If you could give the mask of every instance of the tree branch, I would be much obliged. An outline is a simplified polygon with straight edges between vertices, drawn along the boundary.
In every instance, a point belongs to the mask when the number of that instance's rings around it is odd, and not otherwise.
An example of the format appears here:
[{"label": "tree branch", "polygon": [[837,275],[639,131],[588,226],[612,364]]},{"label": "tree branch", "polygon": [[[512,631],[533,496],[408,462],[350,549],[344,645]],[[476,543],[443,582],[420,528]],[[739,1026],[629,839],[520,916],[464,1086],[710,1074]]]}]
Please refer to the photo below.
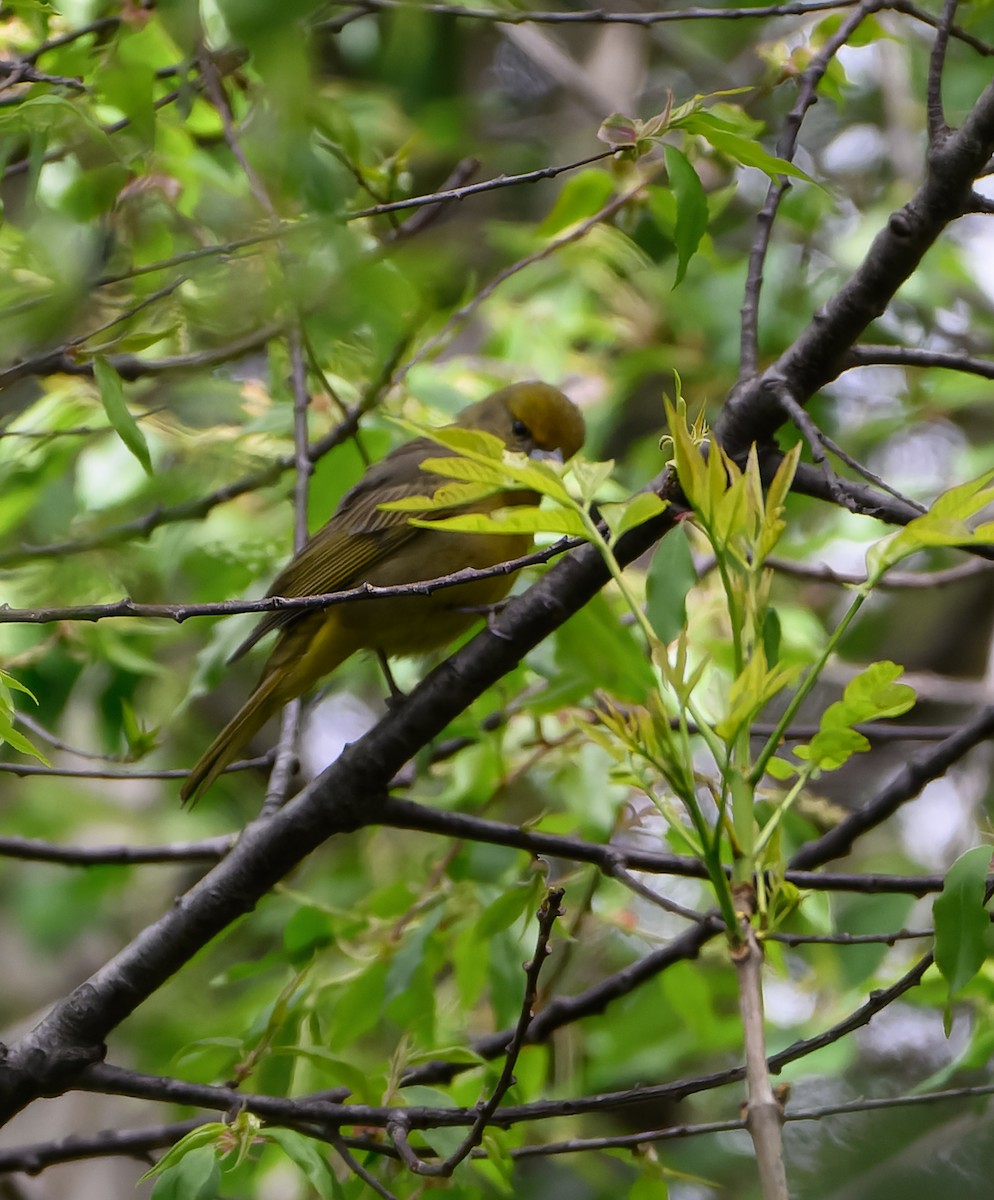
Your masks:
[{"label": "tree branch", "polygon": [[925,181],[906,206],[891,214],[886,226],[877,235],[861,264],[781,357],[757,379],[744,382],[728,400],[714,429],[721,446],[735,459],[744,456],[753,442],[769,443],[784,416],[775,391],[766,384],[781,381],[800,404],[839,374],[853,345],[872,321],[880,316],[948,224],[962,215],[969,205],[973,183],[994,152],[994,83],[983,92],[961,128],[931,148]]}]

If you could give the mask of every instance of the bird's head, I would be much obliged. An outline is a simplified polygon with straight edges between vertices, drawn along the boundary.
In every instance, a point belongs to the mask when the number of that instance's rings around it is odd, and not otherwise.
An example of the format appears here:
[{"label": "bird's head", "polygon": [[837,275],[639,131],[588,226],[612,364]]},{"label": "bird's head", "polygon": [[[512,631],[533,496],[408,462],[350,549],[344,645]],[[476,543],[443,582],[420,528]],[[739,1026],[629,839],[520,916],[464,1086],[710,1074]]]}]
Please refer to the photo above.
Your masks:
[{"label": "bird's head", "polygon": [[515,383],[494,393],[463,411],[457,424],[495,434],[511,450],[530,455],[537,451],[562,455],[564,461],[573,456],[583,443],[586,430],[580,409],[559,390],[537,380],[529,379],[527,383]]},{"label": "bird's head", "polygon": [[526,454],[538,452],[559,453],[565,461],[580,449],[585,438],[585,424],[579,409],[558,389],[538,381],[529,381],[511,385],[494,393],[465,410],[457,423],[466,427],[482,429],[500,437],[511,450]]}]

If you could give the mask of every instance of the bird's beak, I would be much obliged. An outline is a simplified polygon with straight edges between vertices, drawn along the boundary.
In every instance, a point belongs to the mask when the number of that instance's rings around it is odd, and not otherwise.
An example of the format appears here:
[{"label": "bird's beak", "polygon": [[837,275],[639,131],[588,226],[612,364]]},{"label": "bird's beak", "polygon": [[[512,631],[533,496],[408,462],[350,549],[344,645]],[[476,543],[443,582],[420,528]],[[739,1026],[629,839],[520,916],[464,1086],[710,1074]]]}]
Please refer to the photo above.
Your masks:
[{"label": "bird's beak", "polygon": [[528,457],[534,460],[541,461],[549,461],[554,462],[559,465],[563,464],[564,460],[562,451],[558,448],[554,450],[544,450],[536,447],[530,451]]}]

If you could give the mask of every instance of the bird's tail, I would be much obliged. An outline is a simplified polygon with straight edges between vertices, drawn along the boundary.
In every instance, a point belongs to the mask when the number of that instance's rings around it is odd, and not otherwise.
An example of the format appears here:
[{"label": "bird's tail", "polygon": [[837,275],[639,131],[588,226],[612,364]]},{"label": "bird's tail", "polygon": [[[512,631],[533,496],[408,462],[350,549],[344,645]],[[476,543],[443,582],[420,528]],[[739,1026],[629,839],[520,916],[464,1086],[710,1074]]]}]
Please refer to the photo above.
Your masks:
[{"label": "bird's tail", "polygon": [[285,704],[308,691],[319,679],[332,671],[361,645],[352,629],[342,621],[336,610],[299,620],[282,635],[266,664],[262,678],[243,706],[217,736],[192,770],[180,792],[183,802],[194,802],[208,788],[266,722]]},{"label": "bird's tail", "polygon": [[180,794],[183,802],[195,803],[201,794],[208,789],[248,742],[285,701],[280,684],[280,674],[271,672],[265,675],[243,706],[220,732],[199,760],[182,786]]}]

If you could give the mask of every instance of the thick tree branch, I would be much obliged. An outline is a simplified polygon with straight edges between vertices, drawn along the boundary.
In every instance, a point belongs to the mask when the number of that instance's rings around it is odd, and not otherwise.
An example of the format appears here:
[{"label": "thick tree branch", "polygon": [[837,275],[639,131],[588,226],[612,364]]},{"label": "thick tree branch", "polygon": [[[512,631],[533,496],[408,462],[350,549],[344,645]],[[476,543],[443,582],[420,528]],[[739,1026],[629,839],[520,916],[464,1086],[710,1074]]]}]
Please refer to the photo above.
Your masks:
[{"label": "thick tree branch", "polygon": [[846,283],[815,316],[807,328],[770,368],[755,380],[745,381],[729,399],[715,427],[716,437],[725,450],[736,458],[743,456],[753,442],[769,443],[784,417],[776,395],[782,385],[802,404],[843,370],[847,355],[869,324],[880,316],[945,228],[968,209],[974,180],[984,169],[994,150],[994,83],[986,89],[960,128],[930,149],[926,179],[910,202],[893,214],[875,238],[865,258]]}]

